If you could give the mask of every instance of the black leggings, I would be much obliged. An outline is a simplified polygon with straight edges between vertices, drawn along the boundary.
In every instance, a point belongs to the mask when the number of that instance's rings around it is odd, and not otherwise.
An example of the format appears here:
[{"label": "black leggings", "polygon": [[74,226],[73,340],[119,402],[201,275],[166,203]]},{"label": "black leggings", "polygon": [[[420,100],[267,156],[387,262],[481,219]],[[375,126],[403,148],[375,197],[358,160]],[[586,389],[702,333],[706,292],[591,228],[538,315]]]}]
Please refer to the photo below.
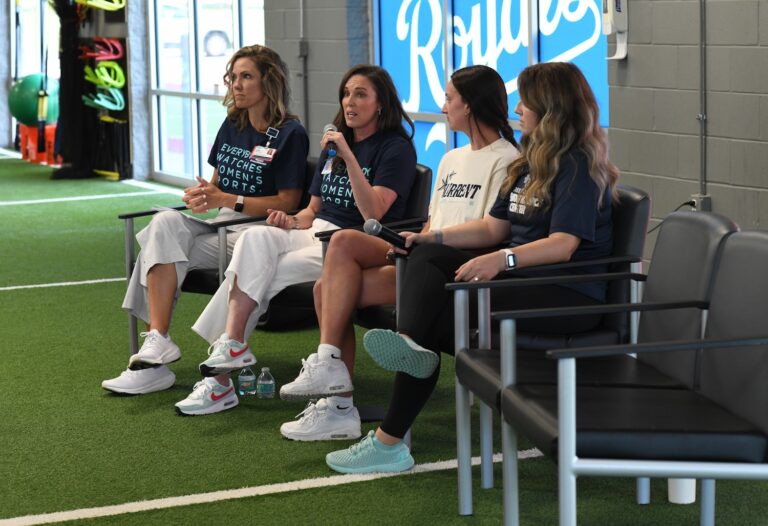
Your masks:
[{"label": "black leggings", "polygon": [[[443,245],[425,244],[416,247],[409,257],[401,295],[398,331],[408,335],[422,346],[438,353],[443,352],[453,354],[454,346],[453,293],[445,290],[445,285],[454,281],[455,270],[475,255]],[[395,437],[402,438],[411,426],[431,395],[438,380],[440,365],[429,378],[419,379],[404,373],[397,373],[388,410],[381,426],[382,430]],[[515,288],[512,292],[495,291],[491,296],[491,310],[506,310],[591,305],[598,304],[597,300],[567,287],[551,285]],[[521,331],[550,334],[568,334],[592,330],[602,320],[600,315],[518,320],[517,327]],[[476,319],[476,308],[473,304],[469,309],[472,320]]]}]

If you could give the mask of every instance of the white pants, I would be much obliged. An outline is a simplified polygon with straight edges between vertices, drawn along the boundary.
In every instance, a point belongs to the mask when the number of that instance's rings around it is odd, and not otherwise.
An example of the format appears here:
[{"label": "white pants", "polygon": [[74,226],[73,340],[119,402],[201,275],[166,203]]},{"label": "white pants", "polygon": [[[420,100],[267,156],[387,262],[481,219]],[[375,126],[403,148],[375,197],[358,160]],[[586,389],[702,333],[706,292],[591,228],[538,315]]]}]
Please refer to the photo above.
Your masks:
[{"label": "white pants", "polygon": [[256,302],[257,306],[251,313],[245,328],[245,341],[249,337],[260,317],[267,309],[271,299],[289,285],[317,280],[322,273],[322,242],[313,236],[317,232],[338,229],[334,224],[315,218],[311,228],[303,230],[286,230],[270,226],[254,226],[243,232],[235,245],[232,258],[225,274],[226,278],[193,326],[193,330],[212,344],[225,330],[228,314],[229,293],[236,277],[238,288]]},{"label": "white pants", "polygon": [[[149,308],[147,296],[147,273],[154,265],[174,263],[176,268],[177,284],[175,299],[179,297],[182,284],[189,270],[200,268],[218,268],[218,235],[215,227],[197,221],[178,211],[167,210],[156,213],[149,224],[135,236],[141,248],[127,289],[122,308],[139,319],[149,322]],[[230,258],[235,242],[245,229],[227,232],[227,253]],[[217,219],[228,219],[244,216],[223,208]]]}]

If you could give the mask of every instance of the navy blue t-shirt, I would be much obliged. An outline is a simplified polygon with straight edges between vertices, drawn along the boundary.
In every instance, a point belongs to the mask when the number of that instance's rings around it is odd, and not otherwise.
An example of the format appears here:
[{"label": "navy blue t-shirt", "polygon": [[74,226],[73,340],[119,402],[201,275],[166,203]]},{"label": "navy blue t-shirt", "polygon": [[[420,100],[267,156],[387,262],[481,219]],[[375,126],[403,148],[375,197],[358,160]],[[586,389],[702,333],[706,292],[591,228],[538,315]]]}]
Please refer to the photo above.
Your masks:
[{"label": "navy blue t-shirt", "polygon": [[249,125],[242,131],[238,131],[235,122],[227,118],[221,125],[207,162],[218,171],[218,186],[222,191],[232,194],[248,196],[276,196],[279,190],[303,188],[306,168],[306,162],[309,146],[307,132],[298,120],[286,120],[278,130],[277,136],[271,140],[269,147],[276,149],[270,164],[251,156],[251,151],[256,146],[265,146],[270,138]]},{"label": "navy blue t-shirt", "polygon": [[[382,223],[403,219],[405,206],[415,178],[416,154],[410,142],[394,132],[378,132],[364,140],[353,144],[351,148],[366,178],[371,185],[387,187],[399,195],[381,220]],[[328,157],[324,151],[319,160],[310,189],[310,195],[321,197],[322,205],[317,217],[328,221],[341,228],[363,224],[363,219],[355,202],[345,163],[337,161],[330,173],[322,173]]]},{"label": "navy blue t-shirt", "polygon": [[[561,158],[559,173],[551,186],[551,204],[546,210],[541,211],[538,203],[524,203],[520,196],[530,176],[523,172],[509,194],[498,198],[489,213],[492,217],[510,221],[511,242],[510,246],[514,247],[547,237],[552,233],[561,232],[573,235],[582,239],[570,261],[580,261],[608,256],[612,249],[613,240],[612,233],[610,188],[606,188],[601,206],[598,210],[599,189],[590,177],[586,155],[580,150],[572,150]],[[567,286],[600,301],[605,301],[605,282],[574,284]],[[601,265],[557,272],[576,274],[606,272],[607,266]]]}]

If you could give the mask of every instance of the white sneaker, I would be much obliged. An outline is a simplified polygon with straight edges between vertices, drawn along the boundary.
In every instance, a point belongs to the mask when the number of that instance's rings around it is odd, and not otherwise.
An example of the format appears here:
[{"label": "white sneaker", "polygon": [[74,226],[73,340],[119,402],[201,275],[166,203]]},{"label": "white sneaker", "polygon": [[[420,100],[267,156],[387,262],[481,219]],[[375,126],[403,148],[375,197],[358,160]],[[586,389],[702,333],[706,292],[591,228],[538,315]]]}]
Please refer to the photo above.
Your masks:
[{"label": "white sneaker", "polygon": [[208,349],[209,358],[199,365],[199,369],[203,377],[210,377],[231,372],[235,370],[254,365],[257,361],[255,357],[248,347],[247,343],[241,343],[230,338],[225,332]]},{"label": "white sneaker", "polygon": [[239,403],[233,383],[230,378],[228,386],[221,386],[214,378],[205,378],[194,385],[192,393],[185,399],[175,404],[176,412],[181,415],[203,415],[215,413],[230,409],[236,407]]},{"label": "white sneaker", "polygon": [[131,394],[144,394],[164,390],[169,388],[175,384],[175,375],[168,367],[161,365],[161,366],[148,368],[139,370],[132,370],[128,369],[124,371],[116,378],[105,380],[101,383],[102,388],[116,393]]},{"label": "white sneaker", "polygon": [[306,360],[302,359],[302,368],[297,378],[292,382],[283,385],[280,390],[280,397],[284,400],[301,400],[309,398],[319,398],[336,394],[351,392],[354,388],[348,371],[343,361],[335,358],[321,359],[317,353],[313,353]]},{"label": "white sneaker", "polygon": [[358,411],[349,401],[344,407],[339,401],[339,397],[333,397],[332,399],[324,398],[316,402],[310,401],[304,411],[298,415],[296,420],[282,424],[280,431],[285,438],[298,441],[343,440],[360,438],[361,434],[361,423]]},{"label": "white sneaker", "polygon": [[129,360],[129,368],[135,370],[164,365],[178,361],[181,357],[180,349],[170,338],[162,336],[158,331],[154,329],[148,332],[142,332],[140,335],[145,338],[143,343],[137,354],[131,356]]}]

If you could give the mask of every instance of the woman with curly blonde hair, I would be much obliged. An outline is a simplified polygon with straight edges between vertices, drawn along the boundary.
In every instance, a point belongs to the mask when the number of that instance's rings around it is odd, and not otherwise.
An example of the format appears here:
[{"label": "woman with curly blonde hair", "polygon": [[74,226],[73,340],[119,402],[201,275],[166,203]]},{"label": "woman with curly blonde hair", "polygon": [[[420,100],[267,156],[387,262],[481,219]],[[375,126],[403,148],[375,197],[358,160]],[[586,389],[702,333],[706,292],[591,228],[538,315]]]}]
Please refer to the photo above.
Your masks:
[{"label": "woman with curly blonde hair", "polygon": [[[266,46],[254,45],[239,49],[228,62],[224,79],[227,89],[223,103],[228,113],[218,132],[208,159],[214,170],[210,181],[197,177],[198,184],[185,189],[182,199],[192,212],[202,213],[219,208],[217,219],[224,220],[247,216],[264,216],[271,210],[290,210],[298,207],[304,186],[308,140],[306,130],[288,108],[290,96],[287,67],[278,54]],[[218,238],[215,227],[173,210],[165,210],[154,215],[149,225],[136,235],[141,247],[123,304],[124,309],[147,323],[144,341],[138,353],[130,357],[128,368],[117,377],[102,382],[103,389],[126,394],[143,394],[170,388],[176,378],[166,365],[181,358],[180,350],[168,335],[174,306],[188,271],[197,268],[216,268],[218,264]],[[235,242],[248,225],[232,228],[227,237],[227,249],[230,256]]]}]

